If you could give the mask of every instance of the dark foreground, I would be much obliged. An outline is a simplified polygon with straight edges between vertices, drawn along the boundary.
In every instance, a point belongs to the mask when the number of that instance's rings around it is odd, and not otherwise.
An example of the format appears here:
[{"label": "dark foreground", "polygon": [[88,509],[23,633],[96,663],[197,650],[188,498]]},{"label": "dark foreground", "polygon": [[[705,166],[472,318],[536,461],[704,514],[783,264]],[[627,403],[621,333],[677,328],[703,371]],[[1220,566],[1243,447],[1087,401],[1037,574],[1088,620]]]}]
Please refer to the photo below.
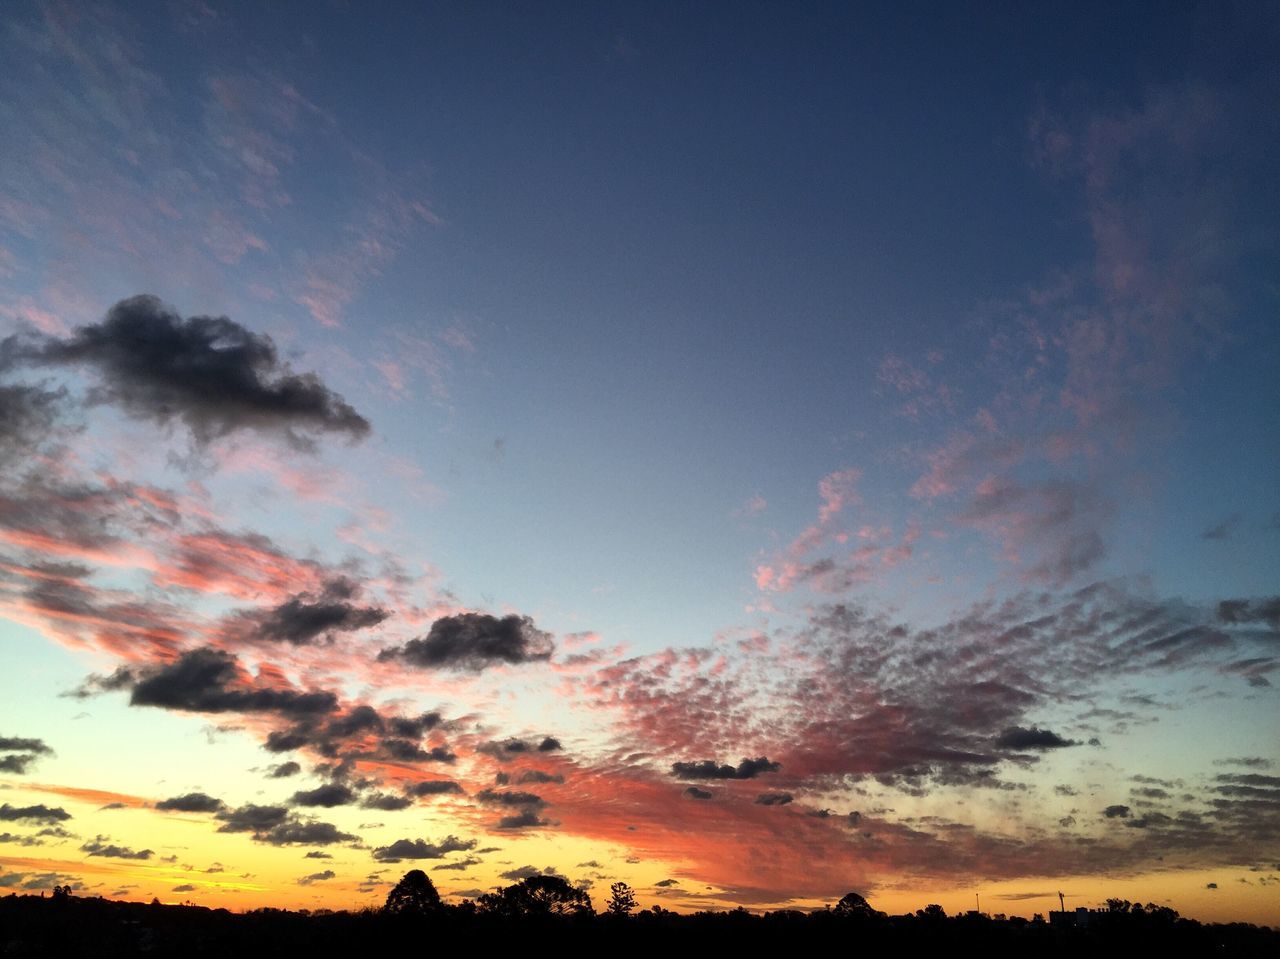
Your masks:
[{"label": "dark foreground", "polygon": [[231,957],[404,956],[428,954],[443,949],[514,949],[527,954],[531,947],[574,955],[605,955],[609,952],[661,954],[776,954],[781,950],[876,956],[975,954],[981,956],[1201,956],[1280,957],[1280,931],[1244,924],[1204,924],[1176,917],[1096,913],[1085,928],[982,916],[849,916],[830,911],[807,914],[785,911],[758,916],[739,911],[686,915],[648,910],[632,915],[505,916],[442,908],[428,914],[396,915],[377,910],[308,913],[265,909],[241,914],[189,905],[173,906],[72,897],[10,896],[0,900],[0,957],[117,957],[132,956]]}]

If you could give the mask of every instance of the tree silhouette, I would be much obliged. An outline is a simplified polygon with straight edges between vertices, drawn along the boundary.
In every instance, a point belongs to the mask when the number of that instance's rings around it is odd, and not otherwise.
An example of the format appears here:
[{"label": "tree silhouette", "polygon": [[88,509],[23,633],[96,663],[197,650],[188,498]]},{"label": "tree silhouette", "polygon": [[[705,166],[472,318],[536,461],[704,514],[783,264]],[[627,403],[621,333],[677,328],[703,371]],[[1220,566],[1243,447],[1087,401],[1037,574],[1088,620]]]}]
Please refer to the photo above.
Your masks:
[{"label": "tree silhouette", "polygon": [[851,892],[842,897],[833,910],[835,915],[845,918],[856,918],[867,919],[874,918],[884,915],[872,907],[863,896],[855,892]]},{"label": "tree silhouette", "polygon": [[384,912],[399,915],[425,915],[440,908],[441,903],[439,894],[428,876],[421,870],[415,869],[406,873],[388,895],[384,907]]},{"label": "tree silhouette", "polygon": [[607,910],[608,915],[619,917],[627,917],[637,905],[634,890],[627,883],[619,881],[611,885],[611,898]]},{"label": "tree silhouette", "polygon": [[540,875],[529,877],[514,885],[505,887],[499,891],[481,896],[478,904],[481,911],[494,915],[510,917],[552,916],[585,916],[594,914],[590,898],[585,891],[573,887],[565,878],[558,876]]}]

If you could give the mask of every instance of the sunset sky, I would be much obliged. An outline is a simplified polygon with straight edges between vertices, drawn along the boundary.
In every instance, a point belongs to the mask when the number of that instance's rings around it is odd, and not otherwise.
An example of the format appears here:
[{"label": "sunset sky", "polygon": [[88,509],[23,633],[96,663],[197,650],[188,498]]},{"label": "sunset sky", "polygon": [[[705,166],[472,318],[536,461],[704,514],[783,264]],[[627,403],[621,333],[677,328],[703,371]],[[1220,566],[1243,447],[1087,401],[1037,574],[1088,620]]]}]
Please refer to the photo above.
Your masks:
[{"label": "sunset sky", "polygon": [[421,867],[453,902],[544,870],[586,883],[599,909],[616,879],[667,909],[820,907],[855,889],[888,913],[938,904],[1022,915],[1122,898],[1163,903],[1195,918],[1280,924],[1280,21],[1274,4],[241,3],[18,3],[0,14],[0,895],[73,884],[78,894],[230,907],[355,908],[380,904],[404,871]]}]

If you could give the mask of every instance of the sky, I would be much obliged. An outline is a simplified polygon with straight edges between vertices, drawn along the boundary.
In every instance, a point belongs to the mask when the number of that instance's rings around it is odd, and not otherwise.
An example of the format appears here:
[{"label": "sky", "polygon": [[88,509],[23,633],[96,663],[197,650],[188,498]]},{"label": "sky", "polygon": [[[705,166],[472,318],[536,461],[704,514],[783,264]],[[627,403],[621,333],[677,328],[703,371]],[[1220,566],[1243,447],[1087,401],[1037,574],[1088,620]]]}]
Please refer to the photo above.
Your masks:
[{"label": "sky", "polygon": [[855,890],[889,913],[938,904],[1025,916],[1117,897],[1162,903],[1201,920],[1280,923],[1280,235],[1279,17],[1269,4],[658,4],[16,3],[0,16],[0,818],[0,892],[47,890],[244,909],[378,906],[405,870],[422,867],[451,902],[545,871],[582,883],[602,908],[614,880],[670,910],[817,908]]}]

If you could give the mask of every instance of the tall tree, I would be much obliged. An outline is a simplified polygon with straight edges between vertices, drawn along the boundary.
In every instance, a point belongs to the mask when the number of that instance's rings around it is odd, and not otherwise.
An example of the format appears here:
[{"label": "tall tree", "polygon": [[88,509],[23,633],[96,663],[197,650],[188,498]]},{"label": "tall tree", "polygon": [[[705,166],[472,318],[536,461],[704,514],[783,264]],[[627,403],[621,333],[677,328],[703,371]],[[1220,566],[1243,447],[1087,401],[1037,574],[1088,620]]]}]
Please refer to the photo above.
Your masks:
[{"label": "tall tree", "polygon": [[408,871],[388,895],[383,910],[388,913],[402,915],[425,915],[440,908],[441,902],[439,894],[428,876],[421,870],[416,869]]}]

